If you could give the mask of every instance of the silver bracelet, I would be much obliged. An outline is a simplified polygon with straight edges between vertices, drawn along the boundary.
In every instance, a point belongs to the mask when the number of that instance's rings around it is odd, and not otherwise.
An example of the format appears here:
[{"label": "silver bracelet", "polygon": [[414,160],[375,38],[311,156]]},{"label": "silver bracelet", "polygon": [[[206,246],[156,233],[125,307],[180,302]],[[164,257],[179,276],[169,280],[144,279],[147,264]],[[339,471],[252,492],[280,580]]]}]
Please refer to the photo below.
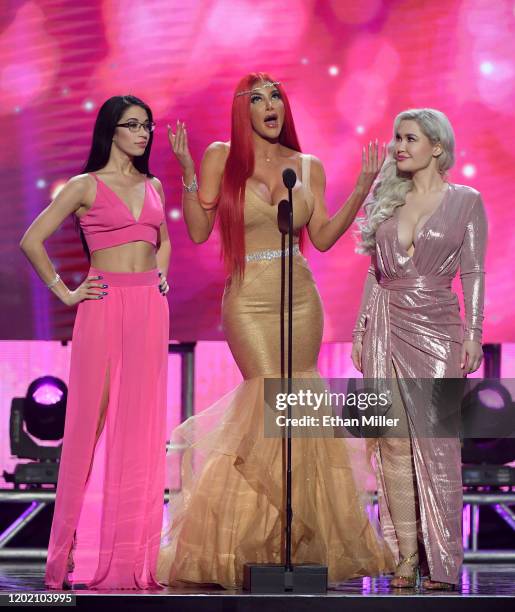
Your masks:
[{"label": "silver bracelet", "polygon": [[56,273],[55,277],[54,278],[51,282],[47,284],[47,288],[51,289],[52,288],[60,281],[60,275]]},{"label": "silver bracelet", "polygon": [[186,185],[182,176],[181,178],[184,191],[188,192],[189,193],[196,192],[198,191],[198,187],[197,178],[195,174],[193,180],[190,185]]}]

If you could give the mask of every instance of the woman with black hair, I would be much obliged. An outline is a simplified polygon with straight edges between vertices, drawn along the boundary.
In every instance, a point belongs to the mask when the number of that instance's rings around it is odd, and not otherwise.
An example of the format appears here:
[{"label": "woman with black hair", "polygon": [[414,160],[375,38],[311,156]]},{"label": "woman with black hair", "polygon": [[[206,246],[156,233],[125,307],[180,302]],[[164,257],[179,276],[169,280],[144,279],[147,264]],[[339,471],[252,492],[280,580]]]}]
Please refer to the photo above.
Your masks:
[{"label": "woman with black hair", "polygon": [[[156,588],[155,570],[160,537],[164,483],[168,314],[166,273],[169,265],[170,245],[164,213],[164,195],[160,182],[148,171],[154,124],[150,107],[134,96],[115,96],[106,101],[99,111],[94,130],[92,146],[84,174],[73,177],[27,230],[20,245],[33,267],[51,291],[68,306],[79,304],[73,333],[67,413],[53,522],[49,545],[45,582],[49,588],[60,588],[72,582],[84,582],[91,588]],[[88,276],[76,290],[70,290],[59,277],[43,245],[70,213],[76,215],[91,264]]]}]

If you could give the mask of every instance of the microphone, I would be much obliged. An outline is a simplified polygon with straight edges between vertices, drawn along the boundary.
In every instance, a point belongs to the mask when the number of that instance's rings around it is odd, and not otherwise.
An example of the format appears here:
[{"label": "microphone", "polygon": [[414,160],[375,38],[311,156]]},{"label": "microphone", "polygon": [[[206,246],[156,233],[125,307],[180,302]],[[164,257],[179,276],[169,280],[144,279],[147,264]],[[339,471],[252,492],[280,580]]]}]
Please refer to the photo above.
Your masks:
[{"label": "microphone", "polygon": [[279,203],[278,208],[277,219],[279,231],[283,234],[288,234],[289,230],[290,214],[290,206],[288,200],[283,199]]},{"label": "microphone", "polygon": [[297,180],[297,176],[294,170],[290,168],[288,168],[284,170],[282,174],[283,182],[286,187],[289,191],[292,190]]}]

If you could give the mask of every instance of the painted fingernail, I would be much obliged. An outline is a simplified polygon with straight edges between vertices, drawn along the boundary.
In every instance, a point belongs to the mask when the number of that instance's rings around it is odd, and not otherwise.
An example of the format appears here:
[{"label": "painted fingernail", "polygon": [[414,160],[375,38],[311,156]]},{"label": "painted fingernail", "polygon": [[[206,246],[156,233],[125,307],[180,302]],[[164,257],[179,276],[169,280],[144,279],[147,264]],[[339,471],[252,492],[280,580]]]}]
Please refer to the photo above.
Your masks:
[{"label": "painted fingernail", "polygon": [[162,272],[158,272],[158,275],[161,276],[162,276]]},{"label": "painted fingernail", "polygon": [[103,296],[99,295],[101,296],[98,296],[98,299],[103,299]]},{"label": "painted fingernail", "polygon": [[106,295],[109,293],[105,292],[102,292],[102,295]]},{"label": "painted fingernail", "polygon": [[103,288],[108,288],[108,285],[107,284],[103,284],[102,287]]},{"label": "painted fingernail", "polygon": [[98,279],[103,279],[103,276],[99,276]]}]

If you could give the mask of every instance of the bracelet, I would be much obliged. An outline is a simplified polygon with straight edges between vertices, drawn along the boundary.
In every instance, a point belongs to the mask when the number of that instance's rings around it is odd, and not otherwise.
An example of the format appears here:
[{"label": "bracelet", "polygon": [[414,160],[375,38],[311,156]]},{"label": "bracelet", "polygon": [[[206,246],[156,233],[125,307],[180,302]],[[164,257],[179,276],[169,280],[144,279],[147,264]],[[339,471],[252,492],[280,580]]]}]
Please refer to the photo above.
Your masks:
[{"label": "bracelet", "polygon": [[186,185],[182,176],[181,178],[184,191],[190,193],[196,192],[198,191],[198,187],[197,178],[195,174],[193,180],[190,185]]},{"label": "bracelet", "polygon": [[56,273],[55,277],[54,278],[51,282],[46,285],[49,289],[53,288],[60,280],[60,275]]}]

